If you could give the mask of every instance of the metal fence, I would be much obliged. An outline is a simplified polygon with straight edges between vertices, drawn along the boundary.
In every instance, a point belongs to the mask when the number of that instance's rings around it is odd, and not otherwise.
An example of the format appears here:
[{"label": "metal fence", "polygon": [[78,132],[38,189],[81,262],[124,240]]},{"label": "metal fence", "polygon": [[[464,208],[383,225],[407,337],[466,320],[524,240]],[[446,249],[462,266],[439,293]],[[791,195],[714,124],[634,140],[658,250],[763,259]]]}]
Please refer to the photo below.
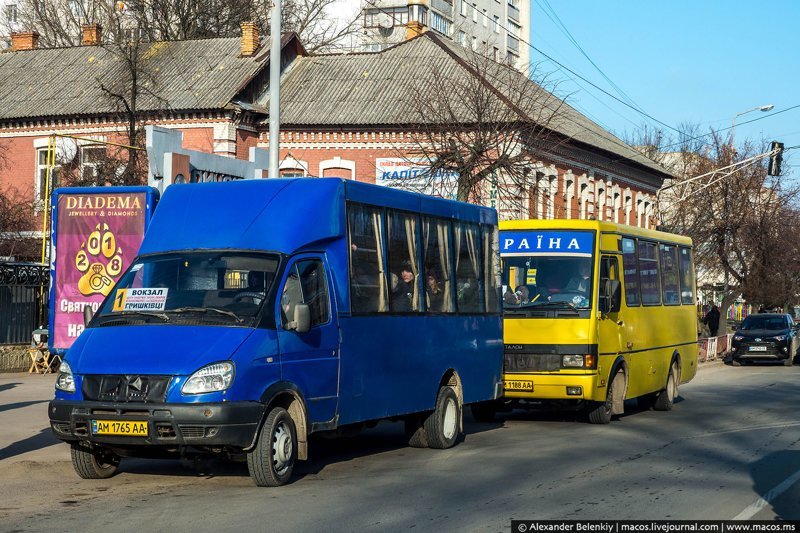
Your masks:
[{"label": "metal fence", "polygon": [[33,330],[47,325],[49,288],[49,269],[45,266],[33,263],[0,263],[0,344],[26,344],[30,342]]}]

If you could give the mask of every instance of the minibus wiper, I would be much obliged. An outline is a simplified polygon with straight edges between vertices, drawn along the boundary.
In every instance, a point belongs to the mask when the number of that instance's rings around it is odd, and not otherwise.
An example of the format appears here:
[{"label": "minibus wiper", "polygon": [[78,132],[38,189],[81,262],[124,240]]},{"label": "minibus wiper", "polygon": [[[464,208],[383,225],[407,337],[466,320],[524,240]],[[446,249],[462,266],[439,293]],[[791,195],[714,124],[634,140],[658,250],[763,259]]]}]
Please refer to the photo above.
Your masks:
[{"label": "minibus wiper", "polygon": [[163,313],[150,312],[146,311],[125,311],[123,312],[115,312],[111,314],[101,316],[100,318],[103,319],[109,318],[110,319],[118,319],[121,317],[128,317],[134,315],[146,316],[159,318],[164,321],[168,321],[170,320],[169,316]]},{"label": "minibus wiper", "polygon": [[181,307],[174,309],[168,311],[174,313],[192,313],[190,312],[204,313],[208,311],[212,311],[221,314],[232,317],[238,322],[242,322],[245,320],[236,314],[230,311],[225,310],[212,307]]},{"label": "minibus wiper", "polygon": [[579,312],[578,308],[570,302],[562,301],[557,302],[549,301],[538,305],[537,307],[541,308],[554,307],[565,307],[570,309],[576,312]]}]

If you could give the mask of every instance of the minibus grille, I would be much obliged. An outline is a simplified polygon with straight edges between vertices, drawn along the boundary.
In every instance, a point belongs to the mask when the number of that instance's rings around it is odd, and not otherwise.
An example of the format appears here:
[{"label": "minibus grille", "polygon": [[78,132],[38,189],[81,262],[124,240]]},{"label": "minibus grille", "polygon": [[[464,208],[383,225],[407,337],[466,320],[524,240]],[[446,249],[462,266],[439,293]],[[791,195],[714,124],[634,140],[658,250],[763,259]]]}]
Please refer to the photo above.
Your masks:
[{"label": "minibus grille", "polygon": [[171,379],[169,376],[133,375],[84,375],[82,388],[84,399],[92,401],[153,403],[164,403],[166,399],[166,392]]},{"label": "minibus grille", "polygon": [[532,354],[506,353],[504,357],[504,369],[506,373],[523,372],[555,371],[561,369],[561,362],[562,356],[559,354]]}]

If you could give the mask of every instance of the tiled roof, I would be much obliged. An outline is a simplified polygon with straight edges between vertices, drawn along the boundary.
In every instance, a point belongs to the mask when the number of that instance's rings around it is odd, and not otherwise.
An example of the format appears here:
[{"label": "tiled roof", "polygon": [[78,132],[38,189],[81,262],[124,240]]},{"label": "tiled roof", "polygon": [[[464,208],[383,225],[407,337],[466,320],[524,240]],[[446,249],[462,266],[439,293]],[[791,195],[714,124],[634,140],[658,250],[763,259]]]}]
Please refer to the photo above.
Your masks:
[{"label": "tiled roof", "polygon": [[[81,46],[75,47],[27,50],[0,54],[0,120],[27,118],[113,113],[118,110],[114,101],[101,89],[101,85],[116,91],[125,90],[125,68],[121,60],[103,46]],[[269,47],[265,44],[254,57],[240,57],[240,38],[216,38],[212,39],[150,43],[146,52],[145,91],[141,93],[138,107],[142,111],[162,109],[185,110],[223,109],[260,68],[268,63]]]},{"label": "tiled roof", "polygon": [[[298,57],[281,83],[281,124],[288,126],[405,125],[421,121],[419,109],[410,104],[410,95],[420,90],[420,79],[431,72],[452,81],[452,87],[473,75],[467,66],[476,64],[462,47],[428,32],[418,37],[377,53],[329,55]],[[526,83],[525,94],[537,95],[529,99],[530,107],[520,110],[535,122],[537,118],[547,119],[549,128],[570,139],[609,153],[613,156],[632,161],[660,174],[670,174],[666,169],[646,157],[572,107],[555,97],[514,69],[492,62],[481,66],[484,81],[496,89],[498,105],[524,106],[520,98],[509,93]],[[475,108],[464,105],[453,110],[453,114],[465,122],[470,122]],[[447,102],[458,107],[457,98]]]}]

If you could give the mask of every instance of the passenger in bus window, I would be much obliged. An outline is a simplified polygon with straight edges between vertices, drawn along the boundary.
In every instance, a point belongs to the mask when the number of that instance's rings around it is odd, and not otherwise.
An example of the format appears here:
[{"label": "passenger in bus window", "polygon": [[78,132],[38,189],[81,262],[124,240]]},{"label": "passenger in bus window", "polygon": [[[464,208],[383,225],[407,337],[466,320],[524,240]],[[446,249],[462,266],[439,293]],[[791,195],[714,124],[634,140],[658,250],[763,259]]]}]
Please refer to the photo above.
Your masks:
[{"label": "passenger in bus window", "polygon": [[515,293],[520,304],[525,304],[530,302],[530,291],[526,285],[521,285],[516,288]]},{"label": "passenger in bus window", "polygon": [[506,291],[503,296],[503,300],[505,304],[510,305],[519,305],[520,303],[519,299],[516,293],[511,286],[508,286]]},{"label": "passenger in bus window", "polygon": [[426,285],[427,309],[434,312],[440,312],[443,310],[444,294],[435,271],[431,269],[427,273]]},{"label": "passenger in bus window", "polygon": [[409,312],[413,310],[414,286],[414,277],[410,263],[404,260],[399,276],[396,276],[397,280],[396,286],[393,287],[392,300],[392,311]]}]

